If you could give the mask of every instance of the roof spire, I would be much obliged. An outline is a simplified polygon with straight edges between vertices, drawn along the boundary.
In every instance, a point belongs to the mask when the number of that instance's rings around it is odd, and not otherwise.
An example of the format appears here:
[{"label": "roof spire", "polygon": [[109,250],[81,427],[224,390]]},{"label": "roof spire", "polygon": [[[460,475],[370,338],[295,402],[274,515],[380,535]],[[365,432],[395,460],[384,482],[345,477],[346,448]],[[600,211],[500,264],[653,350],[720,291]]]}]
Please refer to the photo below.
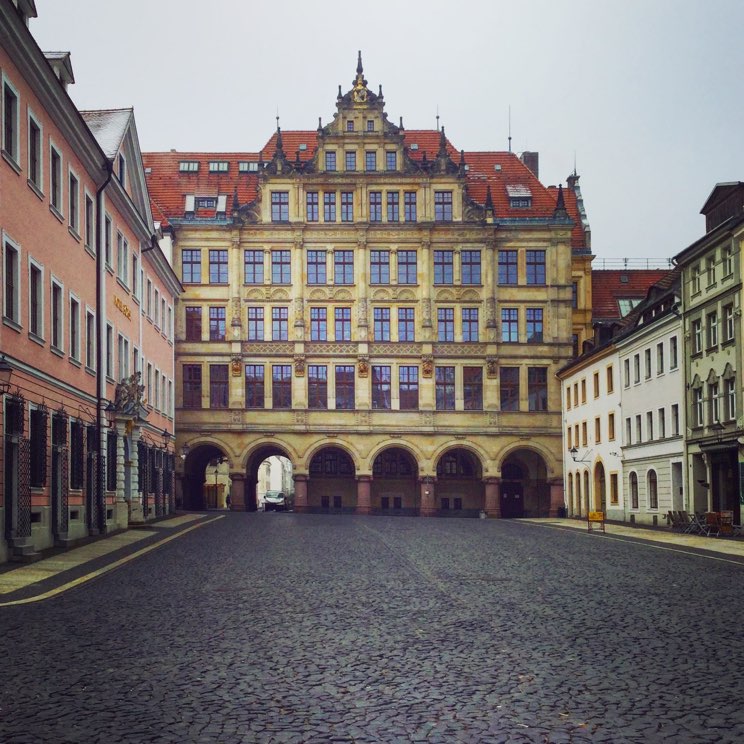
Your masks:
[{"label": "roof spire", "polygon": [[556,205],[553,215],[554,219],[568,218],[568,214],[565,205],[565,201],[562,186],[560,183],[559,187]]},{"label": "roof spire", "polygon": [[233,213],[236,213],[239,209],[239,203],[237,186],[235,186],[233,196],[232,209]]},{"label": "roof spire", "polygon": [[493,218],[494,207],[492,197],[490,184],[487,184],[487,190],[486,197],[484,206],[486,213],[486,218]]},{"label": "roof spire", "polygon": [[356,71],[358,76],[363,74],[362,54],[360,49],[358,52],[358,61]]},{"label": "roof spire", "polygon": [[283,141],[282,136],[281,129],[278,125],[278,115],[277,117],[277,135],[276,148],[277,152],[283,152]]},{"label": "roof spire", "polygon": [[443,125],[440,130],[440,136],[439,149],[437,153],[438,157],[447,157],[447,142],[445,134],[445,129]]},{"label": "roof spire", "polygon": [[358,52],[358,61],[356,71],[356,76],[352,84],[356,88],[366,88],[367,82],[363,74],[363,69],[361,51],[360,49]]},{"label": "roof spire", "polygon": [[511,142],[512,144],[511,125],[511,107],[509,104],[508,111],[508,150],[511,154],[512,151]]},{"label": "roof spire", "polygon": [[437,103],[436,112],[436,128],[438,132],[440,128],[440,122],[439,107]]}]

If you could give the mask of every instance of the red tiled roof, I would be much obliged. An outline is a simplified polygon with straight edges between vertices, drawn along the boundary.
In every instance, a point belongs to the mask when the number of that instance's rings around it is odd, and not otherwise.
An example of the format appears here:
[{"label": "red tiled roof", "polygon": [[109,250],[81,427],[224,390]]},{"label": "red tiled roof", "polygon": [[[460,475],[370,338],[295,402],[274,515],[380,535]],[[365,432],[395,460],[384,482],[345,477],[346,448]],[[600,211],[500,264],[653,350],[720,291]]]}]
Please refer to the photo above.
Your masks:
[{"label": "red tiled roof", "polygon": [[[297,130],[295,131],[282,131],[282,144],[283,150],[288,160],[293,161],[296,159],[298,153],[302,162],[308,161],[312,159],[317,148],[317,130]],[[262,150],[263,158],[266,161],[271,160],[276,150],[277,134],[275,131]],[[300,150],[300,145],[306,145],[306,150]]]},{"label": "red tiled roof", "polygon": [[620,299],[642,300],[646,298],[649,288],[669,275],[671,270],[659,269],[640,269],[608,270],[594,269],[592,273],[592,316],[594,321],[605,321],[618,320],[622,317],[618,303]]}]

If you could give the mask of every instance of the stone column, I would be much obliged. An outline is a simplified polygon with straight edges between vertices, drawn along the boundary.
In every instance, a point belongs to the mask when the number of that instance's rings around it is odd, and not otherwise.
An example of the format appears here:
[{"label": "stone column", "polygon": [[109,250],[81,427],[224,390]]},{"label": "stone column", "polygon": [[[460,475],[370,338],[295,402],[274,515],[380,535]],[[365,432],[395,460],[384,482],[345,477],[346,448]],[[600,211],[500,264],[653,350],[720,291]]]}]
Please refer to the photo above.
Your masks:
[{"label": "stone column", "polygon": [[124,438],[126,435],[126,424],[122,421],[116,421],[116,428],[117,436],[116,459],[116,463],[109,463],[109,467],[115,467],[116,477],[116,502],[122,503],[128,500],[128,494],[125,494],[125,485]]},{"label": "stone column", "polygon": [[[132,431],[131,438],[130,453],[130,494],[126,495],[128,500],[133,500],[138,502],[142,502],[142,496],[139,490],[139,453],[138,446],[140,435],[139,427],[135,427]],[[132,491],[136,498],[132,499]]]},{"label": "stone column", "polygon": [[234,511],[246,511],[246,475],[241,471],[236,473],[230,473],[230,478],[232,482],[231,491],[231,509]]},{"label": "stone column", "polygon": [[371,514],[371,476],[362,475],[357,477],[357,499],[356,514]]},{"label": "stone column", "polygon": [[489,518],[501,518],[500,503],[500,478],[485,478],[485,509],[486,513]]},{"label": "stone column", "polygon": [[548,481],[550,489],[550,496],[549,517],[553,518],[558,517],[558,509],[565,506],[563,479],[554,479],[549,481]]},{"label": "stone column", "polygon": [[308,475],[294,475],[295,489],[295,495],[294,510],[301,513],[308,511],[307,487]]},{"label": "stone column", "polygon": [[435,483],[433,477],[423,477],[420,482],[420,511],[419,515],[423,517],[430,517],[435,515],[436,511],[436,505]]}]

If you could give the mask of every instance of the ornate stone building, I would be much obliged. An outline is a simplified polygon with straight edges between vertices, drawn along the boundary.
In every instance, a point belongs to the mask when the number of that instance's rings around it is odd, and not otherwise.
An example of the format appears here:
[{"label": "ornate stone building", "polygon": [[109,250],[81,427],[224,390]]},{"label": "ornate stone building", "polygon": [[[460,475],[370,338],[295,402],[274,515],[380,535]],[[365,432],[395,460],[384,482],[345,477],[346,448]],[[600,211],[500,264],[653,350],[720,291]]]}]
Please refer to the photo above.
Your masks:
[{"label": "ornate stone building", "polygon": [[333,120],[310,131],[275,132],[261,151],[249,153],[149,153],[144,156],[153,211],[166,235],[184,291],[176,313],[176,419],[182,470],[177,474],[185,507],[202,507],[203,467],[216,456],[229,459],[234,508],[255,509],[259,465],[270,455],[286,456],[293,465],[296,509],[411,514],[518,516],[554,513],[562,503],[561,392],[555,373],[590,333],[591,295],[589,232],[575,173],[566,188],[543,186],[538,179],[537,153],[458,152],[441,130],[407,130],[389,121],[381,88],[374,93],[365,80],[360,56],[351,90],[338,93]]}]

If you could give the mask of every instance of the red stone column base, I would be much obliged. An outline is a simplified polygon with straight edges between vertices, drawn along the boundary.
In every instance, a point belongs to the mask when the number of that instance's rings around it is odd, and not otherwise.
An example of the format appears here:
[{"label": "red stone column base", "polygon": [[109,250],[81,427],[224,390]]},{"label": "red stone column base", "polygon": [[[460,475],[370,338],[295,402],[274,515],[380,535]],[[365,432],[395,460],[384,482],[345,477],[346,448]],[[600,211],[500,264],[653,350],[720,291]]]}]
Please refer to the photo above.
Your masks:
[{"label": "red stone column base", "polygon": [[554,480],[549,482],[550,488],[550,498],[549,517],[554,518],[558,517],[558,513],[560,508],[565,506],[564,491],[563,481],[562,480]]},{"label": "red stone column base", "polygon": [[485,511],[488,518],[501,518],[500,505],[500,479],[496,478],[490,478],[485,480]]},{"label": "red stone column base", "polygon": [[355,513],[365,515],[371,514],[372,510],[371,505],[371,476],[359,476],[357,479],[357,503]]},{"label": "red stone column base", "polygon": [[295,489],[294,512],[303,513],[309,511],[309,507],[307,497],[307,485],[308,477],[305,475],[294,475]]},{"label": "red stone column base", "polygon": [[433,478],[427,477],[421,480],[420,487],[420,503],[419,516],[424,517],[432,517],[436,515],[437,510],[435,506],[435,484]]}]

